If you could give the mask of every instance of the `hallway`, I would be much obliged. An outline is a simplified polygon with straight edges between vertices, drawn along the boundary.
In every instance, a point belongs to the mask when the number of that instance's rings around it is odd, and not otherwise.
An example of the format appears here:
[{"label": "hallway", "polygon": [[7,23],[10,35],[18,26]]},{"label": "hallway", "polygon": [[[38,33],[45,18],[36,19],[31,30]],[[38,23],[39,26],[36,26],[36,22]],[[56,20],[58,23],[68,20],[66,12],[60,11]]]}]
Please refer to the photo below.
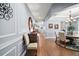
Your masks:
[{"label": "hallway", "polygon": [[[78,35],[77,37],[79,38],[79,3],[0,3],[0,56],[25,56],[25,53],[26,55],[28,48],[27,50],[27,46],[31,43],[30,37],[29,40],[27,42],[29,41],[29,44],[25,45],[23,39],[23,35],[26,33],[28,37],[28,34],[33,34],[31,33],[36,32],[37,35],[39,32],[39,40],[37,41],[32,43],[36,43],[36,47],[35,45],[31,45],[32,49],[35,46],[37,54],[37,56],[64,56],[69,55],[67,56],[79,55],[79,52],[77,52],[63,48],[56,45],[54,39],[55,41],[56,36],[55,33],[55,31],[58,37],[60,31],[61,33],[62,31],[66,34],[72,34],[74,33],[75,34],[74,38],[77,34]],[[76,46],[79,47],[79,40],[76,42]],[[34,40],[37,40],[37,38],[34,38]],[[68,29],[69,27],[69,31]],[[35,37],[37,37],[36,35]],[[37,45],[38,43],[38,47]],[[33,39],[33,36],[32,37]],[[79,48],[78,49],[79,51]]]}]

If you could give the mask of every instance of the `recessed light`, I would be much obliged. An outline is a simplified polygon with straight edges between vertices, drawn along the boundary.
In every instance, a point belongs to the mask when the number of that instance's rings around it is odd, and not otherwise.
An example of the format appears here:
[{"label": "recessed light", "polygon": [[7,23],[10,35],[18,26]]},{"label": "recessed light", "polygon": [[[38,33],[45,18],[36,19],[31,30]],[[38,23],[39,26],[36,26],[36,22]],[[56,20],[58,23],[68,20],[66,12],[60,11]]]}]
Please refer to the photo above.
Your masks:
[{"label": "recessed light", "polygon": [[75,19],[72,21],[77,21]]},{"label": "recessed light", "polygon": [[37,17],[40,19],[41,19],[41,17]]}]

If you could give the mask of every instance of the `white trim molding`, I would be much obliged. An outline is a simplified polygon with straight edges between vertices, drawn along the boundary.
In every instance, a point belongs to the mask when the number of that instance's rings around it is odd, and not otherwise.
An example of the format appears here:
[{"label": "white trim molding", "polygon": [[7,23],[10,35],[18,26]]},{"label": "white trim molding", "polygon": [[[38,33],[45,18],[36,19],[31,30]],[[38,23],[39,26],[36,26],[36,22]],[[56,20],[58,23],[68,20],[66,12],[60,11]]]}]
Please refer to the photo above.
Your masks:
[{"label": "white trim molding", "polygon": [[16,46],[15,46],[12,48],[7,52],[3,55],[1,56],[6,56],[7,55],[14,50],[15,50],[14,52],[15,52],[14,56],[16,56],[16,51]]},{"label": "white trim molding", "polygon": [[18,42],[18,57],[22,52],[20,50],[20,45],[22,48],[21,44],[22,46],[22,40],[19,44]]},{"label": "white trim molding", "polygon": [[25,50],[21,56],[25,56],[26,52],[26,50]]},{"label": "white trim molding", "polygon": [[12,33],[1,35],[0,34],[0,38],[3,38],[13,36],[17,34],[16,27],[16,22],[14,20],[13,24],[14,22],[14,32]]},{"label": "white trim molding", "polygon": [[10,45],[18,41],[23,37],[21,36],[18,38],[14,39],[2,44],[0,44],[0,50],[1,50]]},{"label": "white trim molding", "polygon": [[0,38],[3,38],[11,36],[16,35],[16,33],[10,33],[12,34],[1,35]]}]

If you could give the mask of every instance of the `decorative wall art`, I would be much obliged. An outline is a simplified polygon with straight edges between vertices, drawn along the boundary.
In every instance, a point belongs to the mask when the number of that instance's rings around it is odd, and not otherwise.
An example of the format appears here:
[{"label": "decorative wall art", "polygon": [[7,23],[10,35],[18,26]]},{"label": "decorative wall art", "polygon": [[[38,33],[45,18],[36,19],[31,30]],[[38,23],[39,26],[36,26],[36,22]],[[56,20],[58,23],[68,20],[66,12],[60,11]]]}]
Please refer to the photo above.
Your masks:
[{"label": "decorative wall art", "polygon": [[59,29],[59,25],[58,24],[54,24],[54,29]]},{"label": "decorative wall art", "polygon": [[13,13],[13,10],[10,5],[9,3],[0,3],[0,19],[11,20],[9,19],[13,17],[12,11]]},{"label": "decorative wall art", "polygon": [[48,26],[50,29],[53,28],[53,24],[49,24]]}]

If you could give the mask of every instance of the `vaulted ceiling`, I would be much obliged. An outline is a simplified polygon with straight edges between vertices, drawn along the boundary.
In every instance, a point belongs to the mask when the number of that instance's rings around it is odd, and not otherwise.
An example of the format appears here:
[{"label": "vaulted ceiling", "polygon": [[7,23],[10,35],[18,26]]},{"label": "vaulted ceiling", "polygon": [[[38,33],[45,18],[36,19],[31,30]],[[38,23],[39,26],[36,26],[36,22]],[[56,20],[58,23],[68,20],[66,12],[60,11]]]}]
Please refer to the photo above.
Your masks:
[{"label": "vaulted ceiling", "polygon": [[[47,16],[48,18],[52,16],[57,16],[58,15],[59,16],[59,15],[64,15],[66,13],[68,15],[69,10],[68,9],[72,9],[74,5],[76,5],[76,3],[28,3],[27,5],[28,5],[28,6],[35,19],[36,19],[36,21],[41,21],[44,20]],[[67,12],[63,12],[63,11],[67,11]],[[65,16],[67,16],[65,15]],[[71,7],[72,7],[72,8]],[[68,10],[68,11],[67,10]]]},{"label": "vaulted ceiling", "polygon": [[37,21],[40,21],[44,19],[48,12],[52,4],[50,3],[29,3],[27,4],[33,15]]}]

